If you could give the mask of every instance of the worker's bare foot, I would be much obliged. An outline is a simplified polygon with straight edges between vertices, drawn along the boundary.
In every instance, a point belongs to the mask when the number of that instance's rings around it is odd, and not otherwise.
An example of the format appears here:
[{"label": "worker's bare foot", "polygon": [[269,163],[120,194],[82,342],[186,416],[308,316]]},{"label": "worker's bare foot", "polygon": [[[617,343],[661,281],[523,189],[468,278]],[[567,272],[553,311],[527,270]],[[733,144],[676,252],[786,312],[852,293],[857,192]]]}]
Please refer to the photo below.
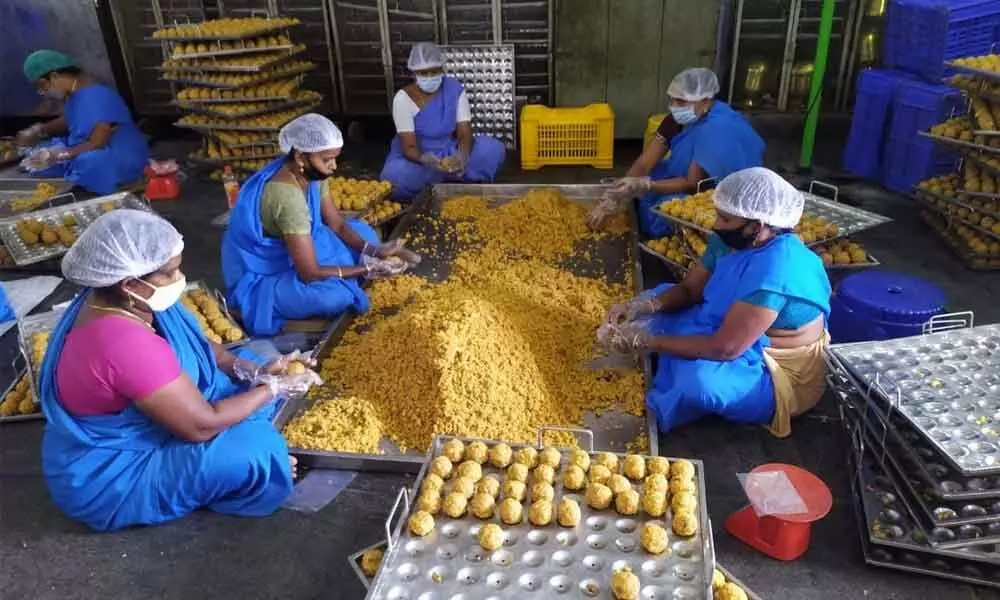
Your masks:
[{"label": "worker's bare foot", "polygon": [[293,480],[297,478],[298,474],[297,467],[298,461],[296,457],[292,455],[288,456],[292,476]]}]

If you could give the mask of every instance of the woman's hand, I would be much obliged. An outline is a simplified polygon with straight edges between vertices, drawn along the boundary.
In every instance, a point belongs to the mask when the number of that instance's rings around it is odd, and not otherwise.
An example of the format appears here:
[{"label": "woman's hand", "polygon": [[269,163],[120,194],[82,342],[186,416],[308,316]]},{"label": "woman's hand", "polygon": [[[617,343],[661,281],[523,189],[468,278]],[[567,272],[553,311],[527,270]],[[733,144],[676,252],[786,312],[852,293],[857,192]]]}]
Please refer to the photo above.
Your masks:
[{"label": "woman's hand", "polygon": [[411,266],[419,265],[423,259],[416,253],[406,248],[402,240],[398,238],[384,244],[373,246],[366,243],[363,254],[367,254],[379,259],[385,260],[391,257],[398,257]]},{"label": "woman's hand", "polygon": [[596,333],[597,344],[618,354],[625,355],[633,354],[649,348],[652,337],[642,326],[636,323],[627,323],[620,325],[605,323],[600,326]]},{"label": "woman's hand", "polygon": [[303,354],[297,349],[292,352],[284,355],[267,363],[263,367],[263,372],[269,375],[294,375],[301,374],[315,366],[316,362],[311,356]]},{"label": "woman's hand", "polygon": [[256,384],[266,386],[273,398],[286,398],[303,396],[315,385],[321,385],[324,381],[315,371],[307,369],[302,373],[295,374],[273,375],[263,374],[258,377]]},{"label": "woman's hand", "polygon": [[652,296],[640,296],[630,300],[627,302],[613,305],[609,311],[607,318],[607,322],[615,325],[619,325],[632,322],[640,318],[656,313],[660,308],[658,300]]},{"label": "woman's hand", "polygon": [[367,255],[362,255],[362,263],[366,270],[366,277],[369,279],[381,279],[394,277],[403,274],[411,265],[398,256],[393,256],[386,259],[382,259]]},{"label": "woman's hand", "polygon": [[648,176],[636,177],[626,176],[616,181],[612,187],[612,193],[627,198],[636,197],[641,193],[649,191],[651,186],[651,178]]},{"label": "woman's hand", "polygon": [[36,144],[45,137],[44,129],[42,123],[38,123],[18,132],[16,138],[16,144],[20,147],[28,147]]},{"label": "woman's hand", "polygon": [[598,231],[602,229],[607,218],[621,210],[623,203],[620,196],[608,189],[604,194],[599,202],[588,212],[587,219],[588,227],[594,231]]}]

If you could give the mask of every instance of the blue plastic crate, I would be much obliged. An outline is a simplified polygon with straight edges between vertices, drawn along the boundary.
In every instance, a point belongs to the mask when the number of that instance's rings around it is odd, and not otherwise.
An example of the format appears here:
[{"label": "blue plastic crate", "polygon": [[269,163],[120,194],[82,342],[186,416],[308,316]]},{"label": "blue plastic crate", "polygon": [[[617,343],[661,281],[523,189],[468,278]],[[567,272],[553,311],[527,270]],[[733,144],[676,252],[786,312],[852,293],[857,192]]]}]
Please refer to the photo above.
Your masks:
[{"label": "blue plastic crate", "polygon": [[877,179],[881,172],[881,157],[886,125],[889,121],[890,108],[894,91],[900,78],[911,78],[911,76],[896,72],[873,69],[867,69],[858,75],[857,90],[851,125],[843,157],[844,168],[849,172],[866,178]]},{"label": "blue plastic crate", "polygon": [[885,146],[882,164],[882,184],[887,188],[900,193],[909,193],[917,183],[925,179],[954,172],[958,168],[959,157],[953,152],[943,148],[923,137],[910,137],[906,138],[889,138]]},{"label": "blue plastic crate", "polygon": [[886,18],[883,48],[883,62],[885,66],[918,74],[931,80],[940,80],[945,74],[944,61],[961,57],[989,53],[993,45],[1000,41],[1000,0],[890,0]]}]

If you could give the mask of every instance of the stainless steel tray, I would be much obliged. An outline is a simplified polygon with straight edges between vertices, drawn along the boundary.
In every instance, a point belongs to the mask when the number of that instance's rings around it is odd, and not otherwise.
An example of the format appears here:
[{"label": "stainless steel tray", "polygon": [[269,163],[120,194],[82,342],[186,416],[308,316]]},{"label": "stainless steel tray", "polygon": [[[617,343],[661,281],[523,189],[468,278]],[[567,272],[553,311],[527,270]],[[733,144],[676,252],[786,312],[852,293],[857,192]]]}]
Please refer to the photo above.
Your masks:
[{"label": "stainless steel tray", "polygon": [[871,254],[866,254],[868,262],[864,263],[840,264],[836,264],[824,265],[824,268],[828,271],[843,271],[862,270],[880,266],[881,263]]},{"label": "stainless steel tray", "polygon": [[[178,65],[165,63],[156,69],[162,72],[187,73],[199,74],[226,73],[249,74],[260,73],[299,55],[307,49],[303,44],[298,46],[289,46],[279,55],[271,57],[266,61],[255,65],[235,65],[209,62],[197,65]],[[197,59],[199,56],[174,57],[175,60]],[[258,50],[259,54],[265,50]]]},{"label": "stainless steel tray", "polygon": [[893,406],[960,472],[970,476],[1000,473],[1000,377],[994,370],[1000,363],[1000,325],[987,325],[894,340],[833,345],[830,352],[862,382],[872,382],[872,387],[886,404]]},{"label": "stainless steel tray", "polygon": [[[30,375],[26,364],[27,358],[22,354],[17,354],[12,362],[13,372],[17,374],[0,397],[0,401],[6,398],[23,379],[28,378],[29,382],[29,390],[34,394],[34,388],[30,382]],[[40,406],[37,395],[33,396],[36,411],[29,414],[20,414],[8,416],[0,416],[0,424],[7,423],[41,420],[45,418]]]},{"label": "stainless steel tray", "polygon": [[236,84],[230,84],[220,83],[209,80],[192,77],[170,77],[164,74],[163,79],[167,81],[171,81],[175,83],[207,88],[211,88],[223,90],[236,90],[278,80],[291,78],[297,75],[306,73],[316,68],[315,64],[310,63],[293,69],[272,73],[265,71],[260,72],[258,77],[253,78],[249,81]]},{"label": "stainless steel tray", "polygon": [[[820,217],[837,226],[839,230],[837,234],[806,244],[810,247],[828,243],[834,240],[850,236],[862,231],[890,222],[890,218],[862,209],[838,202],[839,196],[839,189],[835,186],[816,181],[810,183],[809,192],[803,192],[805,202],[803,214],[813,217]],[[678,224],[706,234],[713,233],[710,229],[665,213],[657,207],[656,212],[666,219]],[[833,190],[834,199],[823,198],[813,193],[816,187],[829,188]]]},{"label": "stainless steel tray", "polygon": [[173,126],[209,133],[220,130],[233,131],[270,132],[278,132],[284,125],[298,117],[308,112],[320,104],[317,102],[311,102],[302,106],[280,124],[272,126],[260,126],[244,125],[239,122],[242,118],[233,118],[228,122],[214,122],[210,124],[191,124],[175,122]]},{"label": "stainless steel tray", "polygon": [[991,212],[978,209],[953,198],[932,192],[923,190],[918,190],[914,192],[914,199],[925,209],[937,213],[947,220],[956,221],[976,231],[982,235],[995,240],[1000,240],[1000,234],[995,233],[990,229],[982,227],[980,223],[972,221],[957,214],[949,212],[943,209],[935,203],[929,200],[929,198],[937,198],[964,208],[986,215],[993,216]]},{"label": "stainless steel tray", "polygon": [[186,53],[182,53],[172,52],[169,58],[175,60],[189,60],[203,58],[215,58],[257,54],[287,51],[297,47],[293,44],[263,47],[246,47],[227,49],[222,49],[220,45],[217,50],[210,50],[206,52]]},{"label": "stainless steel tray", "polygon": [[1000,570],[995,559],[1000,555],[995,547],[983,547],[991,551],[985,552],[979,547],[964,549],[938,550],[929,546],[916,524],[909,507],[901,500],[888,476],[880,470],[867,451],[860,460],[852,454],[847,463],[852,472],[850,480],[860,536],[866,561],[873,565],[994,587],[1000,587]]},{"label": "stainless steel tray", "polygon": [[724,567],[716,562],[715,568],[721,572],[727,581],[735,584],[745,592],[749,600],[763,600],[760,596],[752,591],[752,590],[741,581],[735,577]]},{"label": "stainless steel tray", "polygon": [[[409,230],[416,214],[426,210],[436,213],[442,200],[459,195],[483,195],[500,203],[514,199],[529,191],[543,188],[556,189],[572,200],[585,203],[595,202],[606,190],[608,186],[587,184],[546,186],[523,184],[439,184],[416,200],[418,204],[405,213],[393,230],[390,240]],[[384,454],[362,454],[293,448],[289,451],[296,455],[303,466],[326,468],[416,473],[424,458],[424,454],[413,452],[402,454],[388,440],[379,445]],[[589,415],[582,425],[596,432],[598,447],[604,449],[622,448],[643,433],[648,437],[649,454],[658,454],[658,431],[654,415],[648,412],[643,419],[615,411],[599,415]],[[603,248],[601,252],[612,252],[615,256],[630,255],[624,268],[632,268],[636,294],[645,290],[638,254],[638,243],[635,215],[631,213],[632,233],[617,246],[611,245]],[[446,277],[454,248],[425,258],[419,267],[411,272],[436,280]],[[314,352],[315,359],[323,356],[339,341],[354,319],[353,313],[339,317]],[[286,402],[278,411],[273,422],[279,430],[307,407],[307,399],[298,398]],[[625,275],[610,272],[608,261],[595,261],[592,265],[576,266],[582,274],[613,279]],[[652,380],[652,362],[647,356],[642,364],[647,390]]]},{"label": "stainless steel tray", "polygon": [[224,296],[220,291],[210,287],[203,280],[188,282],[184,293],[189,293],[198,290],[205,292],[214,299],[219,305],[220,312],[225,319],[229,321],[232,326],[237,328],[245,334],[242,339],[232,342],[225,342],[221,345],[227,349],[236,348],[248,344],[250,340],[240,323],[233,316],[228,308],[228,304]]},{"label": "stainless steel tray", "polygon": [[[918,539],[936,550],[964,549],[974,553],[989,554],[982,559],[1000,564],[1000,553],[994,552],[1000,542],[1000,522],[994,520],[985,522],[959,518],[957,509],[947,508],[938,501],[926,500],[916,488],[914,478],[907,477],[899,467],[890,451],[878,448],[877,435],[859,415],[859,411],[847,405],[844,411],[846,421],[858,428],[857,438],[861,440],[861,446],[870,450],[870,458],[892,483],[896,497],[906,504],[915,525],[920,531]],[[939,515],[942,510],[953,510],[956,516],[955,520],[941,520]],[[980,504],[972,505],[978,510],[989,510]]]},{"label": "stainless steel tray", "polygon": [[[287,110],[304,106],[313,105],[322,100],[322,95],[315,93],[303,98],[290,100],[286,97],[277,102],[273,102],[268,106],[251,111],[247,111],[239,114],[228,114],[219,112],[212,107],[221,103],[212,103],[206,104],[197,102],[177,101],[173,104],[182,109],[224,119],[242,119]],[[257,102],[266,102],[261,99]]]},{"label": "stainless steel tray", "polygon": [[666,265],[671,268],[682,274],[687,272],[688,267],[676,262],[657,252],[644,243],[639,243],[639,249],[643,252],[658,259]]},{"label": "stainless steel tray", "polygon": [[[289,24],[277,24],[273,26],[256,30],[249,31],[240,35],[203,37],[197,36],[186,36],[164,37],[149,36],[145,40],[156,42],[174,42],[178,41],[185,42],[226,41],[236,41],[265,36],[269,34],[281,31],[300,25],[302,23],[297,20],[293,23]],[[172,26],[183,25],[180,23],[174,23]]]},{"label": "stainless steel tray", "polygon": [[25,214],[46,208],[63,201],[75,201],[75,196],[69,193],[73,186],[71,182],[59,179],[57,184],[46,182],[55,187],[55,192],[35,208],[16,212],[11,205],[14,200],[31,196],[37,185],[42,181],[31,181],[31,185],[27,190],[23,184],[13,186],[12,182],[16,180],[9,182],[0,182],[0,218],[20,214]]},{"label": "stainless steel tray", "polygon": [[26,370],[34,397],[38,399],[40,395],[37,388],[38,378],[40,374],[41,365],[33,362],[32,342],[33,336],[37,333],[49,333],[55,328],[65,311],[65,305],[49,311],[23,317],[18,320],[18,342],[20,350],[26,364]]},{"label": "stainless steel tray", "polygon": [[[421,598],[439,594],[449,598],[465,593],[470,599],[483,597],[524,598],[532,592],[542,592],[540,598],[570,593],[578,597],[609,597],[612,571],[628,565],[640,579],[644,598],[671,598],[712,599],[711,582],[715,560],[702,461],[691,460],[696,470],[699,529],[690,539],[671,535],[670,551],[658,556],[646,554],[639,546],[638,530],[646,521],[659,523],[669,530],[670,512],[661,519],[653,519],[642,513],[624,518],[612,510],[598,511],[587,506],[582,493],[565,491],[557,476],[555,505],[562,497],[573,497],[581,506],[580,524],[570,529],[554,524],[537,528],[525,520],[519,525],[502,525],[505,537],[502,548],[492,552],[483,551],[475,537],[484,522],[501,523],[497,515],[485,522],[470,515],[454,520],[438,515],[434,531],[421,538],[410,534],[406,526],[411,509],[408,491],[404,487],[387,521],[389,547],[366,598],[370,600]],[[436,436],[412,489],[418,490],[432,459],[440,454],[442,444],[453,437]],[[483,474],[504,474],[488,464],[483,465]],[[515,451],[526,444],[510,444]],[[468,443],[478,438],[456,438]],[[499,441],[479,440],[491,446]],[[537,447],[542,447],[543,429]],[[634,484],[632,489],[641,489],[642,484]]]},{"label": "stainless steel tray", "polygon": [[962,150],[973,150],[993,154],[1000,154],[1000,147],[994,147],[960,140],[936,135],[921,131],[918,135],[928,138],[938,143]]},{"label": "stainless steel tray", "polygon": [[944,460],[939,452],[928,444],[925,437],[916,430],[898,411],[890,410],[871,399],[873,386],[862,383],[844,367],[832,354],[827,354],[828,384],[841,395],[842,400],[857,406],[864,421],[869,424],[877,439],[876,449],[889,449],[908,474],[920,477],[926,485],[929,496],[950,502],[993,502],[1000,499],[1000,478],[968,476],[962,474]]},{"label": "stainless steel tray", "polygon": [[112,205],[116,208],[131,208],[149,211],[149,206],[128,191],[114,194],[100,197],[8,218],[0,219],[0,237],[18,266],[33,264],[63,255],[69,248],[59,243],[49,246],[41,244],[27,245],[18,234],[16,224],[23,220],[36,220],[62,227],[64,217],[72,215],[76,218],[75,229],[78,235],[84,231],[90,223],[105,212],[104,207]]},{"label": "stainless steel tray", "polygon": [[448,74],[456,78],[462,83],[469,101],[472,115],[472,127],[475,133],[494,136],[511,149],[516,148],[518,142],[517,131],[518,121],[515,88],[515,48],[513,44],[481,45],[445,45],[441,47],[448,65]]}]

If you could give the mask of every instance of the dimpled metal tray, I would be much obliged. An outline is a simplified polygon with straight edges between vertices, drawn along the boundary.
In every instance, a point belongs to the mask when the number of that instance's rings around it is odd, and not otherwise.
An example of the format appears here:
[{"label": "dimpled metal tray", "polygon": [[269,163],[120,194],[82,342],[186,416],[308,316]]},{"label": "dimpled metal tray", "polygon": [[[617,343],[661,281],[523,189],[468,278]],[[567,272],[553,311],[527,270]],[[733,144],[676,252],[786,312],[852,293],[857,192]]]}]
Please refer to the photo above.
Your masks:
[{"label": "dimpled metal tray", "polygon": [[37,400],[40,396],[37,389],[37,379],[40,374],[41,365],[33,363],[32,340],[35,334],[51,332],[55,328],[65,311],[65,305],[46,312],[25,316],[18,320],[18,342],[20,350],[26,364],[26,371],[29,377],[32,392]]},{"label": "dimpled metal tray", "polygon": [[62,226],[65,218],[72,215],[76,220],[76,225],[72,227],[78,236],[98,217],[109,209],[128,208],[149,210],[148,206],[137,197],[127,191],[37,211],[23,215],[0,219],[0,237],[18,266],[33,264],[63,255],[69,248],[59,243],[48,246],[41,243],[29,245],[23,241],[17,231],[17,222],[24,220],[35,220],[44,222],[57,227]]},{"label": "dimpled metal tray", "polygon": [[687,273],[688,267],[677,262],[654,250],[644,243],[640,243],[639,248],[645,253],[658,259],[669,267],[677,270],[681,273]]},{"label": "dimpled metal tray", "polygon": [[[866,556],[880,566],[909,570],[934,576],[961,580],[1000,588],[1000,549],[996,546],[974,546],[952,549],[936,549],[929,545],[909,506],[898,491],[896,483],[879,465],[868,449],[853,447],[847,464],[852,471],[850,479],[858,520],[859,531]],[[852,424],[848,419],[844,425]]]},{"label": "dimpled metal tray", "polygon": [[944,461],[938,451],[927,443],[925,438],[915,430],[911,424],[896,411],[887,415],[880,406],[868,399],[867,388],[855,379],[832,355],[828,355],[828,382],[831,388],[837,390],[842,400],[858,406],[860,414],[870,426],[879,443],[878,448],[891,451],[907,472],[921,477],[926,484],[929,495],[946,501],[959,502],[963,501],[990,502],[1000,498],[1000,477],[969,477],[962,474]]},{"label": "dimpled metal tray", "polygon": [[865,384],[872,383],[873,397],[894,408],[960,472],[970,476],[1000,473],[1000,376],[997,372],[1000,362],[1000,325],[987,325],[894,340],[835,345],[830,348],[839,361]]},{"label": "dimpled metal tray", "polygon": [[[20,356],[20,361],[27,361],[23,354],[16,356],[11,366],[15,375],[10,383],[0,396],[0,401],[6,398],[14,389],[19,382],[25,377],[29,377],[29,386],[34,395],[34,389],[31,385],[29,372],[24,364],[18,364]],[[35,403],[35,412],[28,414],[19,414],[7,416],[0,416],[0,423],[7,423],[37,420],[41,420],[45,418],[38,403],[38,397],[33,395]]]},{"label": "dimpled metal tray", "polygon": [[[580,524],[573,528],[560,527],[555,521],[549,526],[536,528],[527,521],[527,511],[521,525],[502,525],[497,515],[485,522],[470,515],[457,519],[436,515],[434,531],[422,538],[408,533],[409,501],[397,521],[389,548],[367,596],[368,600],[413,600],[431,598],[459,598],[522,599],[536,593],[541,598],[567,594],[573,597],[610,598],[610,581],[614,570],[628,566],[639,577],[642,599],[711,599],[711,576],[715,564],[710,523],[708,519],[703,464],[692,459],[696,471],[699,527],[697,535],[685,539],[674,536],[670,528],[669,510],[663,519],[649,519],[641,513],[631,517],[621,517],[613,510],[597,511],[587,506],[582,493],[564,491],[561,486],[562,467],[556,474],[554,506],[563,496],[577,499],[581,509]],[[661,556],[648,555],[639,547],[638,527],[649,521],[660,523],[671,535],[670,551]],[[481,548],[476,537],[483,523],[500,523],[505,533],[503,547],[491,553]],[[432,460],[450,437],[436,436],[413,489],[418,490]],[[483,474],[504,475],[487,464],[483,465]],[[490,447],[499,442],[480,439]],[[510,444],[515,452],[525,444]],[[386,528],[395,520],[391,513]],[[641,484],[633,484],[633,489],[641,490]],[[475,438],[458,438],[467,443]],[[563,466],[568,459],[564,450]]]},{"label": "dimpled metal tray", "polygon": [[463,83],[473,117],[472,126],[475,133],[488,135],[498,138],[509,148],[515,148],[517,144],[517,125],[515,91],[515,53],[513,44],[500,45],[449,45],[441,46],[447,65],[447,73]]},{"label": "dimpled metal tray", "polygon": [[[879,447],[877,436],[864,422],[857,410],[849,408],[845,412],[849,422],[857,427],[856,437],[863,443],[856,444],[868,449],[872,460],[881,472],[892,481],[896,497],[906,504],[915,526],[919,529],[918,540],[937,550],[966,549],[984,554],[982,559],[1000,564],[1000,553],[995,553],[996,544],[1000,542],[1000,523],[995,521],[986,523],[969,523],[967,517],[964,524],[959,524],[960,516],[971,514],[966,512],[959,513],[960,509],[946,508],[937,501],[925,499],[915,488],[913,479],[904,475],[889,452]],[[951,511],[955,516],[955,520],[942,519],[945,515],[941,511]],[[986,510],[982,505],[967,505],[978,511]]]}]

